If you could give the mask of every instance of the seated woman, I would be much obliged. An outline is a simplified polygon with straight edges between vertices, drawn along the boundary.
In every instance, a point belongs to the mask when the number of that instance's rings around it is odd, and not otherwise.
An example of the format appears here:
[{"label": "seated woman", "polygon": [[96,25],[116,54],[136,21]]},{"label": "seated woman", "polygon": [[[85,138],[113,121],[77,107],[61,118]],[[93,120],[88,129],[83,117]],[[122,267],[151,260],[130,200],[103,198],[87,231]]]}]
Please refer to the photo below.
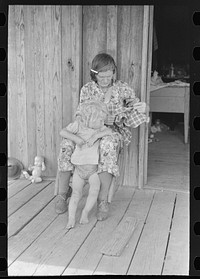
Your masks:
[{"label": "seated woman", "polygon": [[[84,85],[81,89],[80,96],[80,101],[79,108],[85,102],[91,100],[96,100],[106,103],[109,113],[110,113],[106,119],[105,124],[112,129],[113,133],[111,135],[105,136],[100,140],[100,154],[98,166],[98,172],[101,183],[100,191],[98,197],[98,201],[97,220],[105,220],[108,216],[109,211],[108,194],[113,177],[119,176],[119,168],[117,164],[118,155],[117,152],[119,144],[122,148],[123,144],[129,144],[131,140],[131,132],[129,127],[137,127],[144,122],[148,122],[148,118],[145,114],[147,111],[146,103],[142,102],[136,97],[133,89],[126,83],[119,80],[115,80],[116,66],[114,59],[109,55],[105,53],[100,53],[94,57],[90,71],[91,78],[92,80]],[[56,205],[56,213],[64,213],[67,209],[67,200],[70,195],[70,189],[69,185],[71,173],[73,171],[74,167],[71,161],[71,155],[74,149],[74,144],[68,141],[65,145],[61,146],[61,148],[58,160],[58,169],[55,187],[55,195],[58,195],[58,199]]]}]

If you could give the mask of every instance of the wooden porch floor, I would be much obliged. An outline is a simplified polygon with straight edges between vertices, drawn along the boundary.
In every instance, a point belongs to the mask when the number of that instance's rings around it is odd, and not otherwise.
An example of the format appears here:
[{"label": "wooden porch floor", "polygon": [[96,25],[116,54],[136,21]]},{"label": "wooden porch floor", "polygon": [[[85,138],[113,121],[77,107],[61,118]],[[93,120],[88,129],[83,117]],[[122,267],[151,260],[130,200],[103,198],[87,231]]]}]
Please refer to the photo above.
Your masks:
[{"label": "wooden porch floor", "polygon": [[[90,224],[82,225],[78,223],[81,211],[85,203],[88,187],[85,186],[83,198],[79,205],[77,213],[77,223],[75,228],[67,232],[65,228],[67,221],[67,213],[58,216],[54,209],[55,198],[53,197],[54,189],[54,181],[46,180],[38,184],[31,184],[26,180],[17,180],[8,182],[8,275],[96,275],[100,274],[153,275],[189,275],[189,188],[188,145],[181,144],[182,138],[172,132],[165,135],[159,134],[160,141],[149,145],[149,158],[148,183],[145,188],[141,190],[130,187],[120,187],[112,200],[109,218],[102,222],[97,221],[95,216],[96,206],[92,211],[90,217]],[[128,217],[136,218],[137,223],[132,235],[121,255],[117,257],[103,255],[100,250],[119,224]]]},{"label": "wooden porch floor", "polygon": [[[54,181],[44,181],[39,184],[32,184],[24,180],[18,180],[9,184],[8,190],[9,194],[8,207],[8,275],[69,275],[76,274],[83,275],[107,274],[158,275],[175,274],[189,275],[189,194],[172,191],[164,191],[148,189],[140,190],[129,187],[119,188],[111,204],[110,215],[108,219],[102,222],[96,220],[95,214],[96,206],[90,214],[90,223],[86,225],[79,224],[80,213],[85,201],[88,186],[85,186],[84,197],[78,208],[76,227],[66,233],[67,214],[57,215],[54,210],[55,197],[53,199]],[[127,245],[119,257],[108,256],[101,254],[100,250],[119,223],[127,217],[133,217],[137,219],[136,227]]]}]

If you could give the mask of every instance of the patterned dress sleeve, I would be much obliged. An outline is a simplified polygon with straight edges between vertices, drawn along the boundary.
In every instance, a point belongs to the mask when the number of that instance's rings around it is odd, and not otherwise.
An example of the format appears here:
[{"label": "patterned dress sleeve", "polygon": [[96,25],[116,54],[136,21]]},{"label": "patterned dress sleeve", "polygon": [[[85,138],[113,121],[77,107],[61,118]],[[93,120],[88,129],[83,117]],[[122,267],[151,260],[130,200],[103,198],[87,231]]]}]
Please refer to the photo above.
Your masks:
[{"label": "patterned dress sleeve", "polygon": [[127,83],[123,82],[121,82],[121,87],[122,97],[124,100],[131,99],[135,99],[135,102],[139,102],[140,101],[138,97],[137,98],[134,90],[134,89],[130,87]]},{"label": "patterned dress sleeve", "polygon": [[85,84],[81,89],[80,94],[80,104],[86,101],[89,101],[91,99],[91,95],[89,85],[89,83]]},{"label": "patterned dress sleeve", "polygon": [[[126,127],[130,127],[135,128],[142,124],[142,123],[147,122],[147,118],[145,114],[137,112],[134,108],[128,107],[127,106],[128,101],[133,101],[136,103],[140,101],[139,98],[136,97],[134,89],[131,88],[127,83],[123,82],[120,81],[119,83],[120,99],[122,100],[121,104],[121,108],[119,105],[115,110],[117,113],[116,112],[115,124],[119,127],[120,127],[125,131],[123,132],[127,132],[127,131]],[[128,138],[128,135],[126,139],[128,143],[129,139]]]}]

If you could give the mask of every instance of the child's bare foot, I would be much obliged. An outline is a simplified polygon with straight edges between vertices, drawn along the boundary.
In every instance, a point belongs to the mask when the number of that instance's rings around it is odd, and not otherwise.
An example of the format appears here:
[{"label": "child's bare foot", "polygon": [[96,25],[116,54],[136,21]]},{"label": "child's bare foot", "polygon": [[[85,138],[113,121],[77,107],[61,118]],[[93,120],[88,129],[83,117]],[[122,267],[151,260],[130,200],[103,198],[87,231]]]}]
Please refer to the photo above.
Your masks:
[{"label": "child's bare foot", "polygon": [[72,229],[75,225],[75,220],[69,220],[67,224],[66,229],[68,230]]},{"label": "child's bare foot", "polygon": [[80,219],[80,223],[83,224],[87,224],[89,222],[88,217],[88,215],[85,211],[84,213],[84,209],[83,211]]}]

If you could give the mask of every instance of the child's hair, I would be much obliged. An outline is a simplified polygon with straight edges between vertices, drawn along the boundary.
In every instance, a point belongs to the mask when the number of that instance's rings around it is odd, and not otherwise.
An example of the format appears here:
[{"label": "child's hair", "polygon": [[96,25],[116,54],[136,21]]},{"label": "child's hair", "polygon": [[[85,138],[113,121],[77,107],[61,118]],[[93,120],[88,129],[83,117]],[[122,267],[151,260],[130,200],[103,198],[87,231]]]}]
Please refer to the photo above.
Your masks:
[{"label": "child's hair", "polygon": [[76,118],[80,121],[81,121],[87,128],[90,120],[95,121],[98,119],[105,120],[108,113],[107,107],[103,102],[97,101],[86,101],[88,102],[81,103],[81,104],[77,112],[76,113]]},{"label": "child's hair", "polygon": [[94,81],[97,81],[96,76],[99,72],[104,72],[110,70],[112,70],[114,75],[115,72],[117,67],[114,60],[112,56],[108,54],[104,53],[98,53],[94,58],[92,62],[92,64],[90,72],[91,79]]}]

